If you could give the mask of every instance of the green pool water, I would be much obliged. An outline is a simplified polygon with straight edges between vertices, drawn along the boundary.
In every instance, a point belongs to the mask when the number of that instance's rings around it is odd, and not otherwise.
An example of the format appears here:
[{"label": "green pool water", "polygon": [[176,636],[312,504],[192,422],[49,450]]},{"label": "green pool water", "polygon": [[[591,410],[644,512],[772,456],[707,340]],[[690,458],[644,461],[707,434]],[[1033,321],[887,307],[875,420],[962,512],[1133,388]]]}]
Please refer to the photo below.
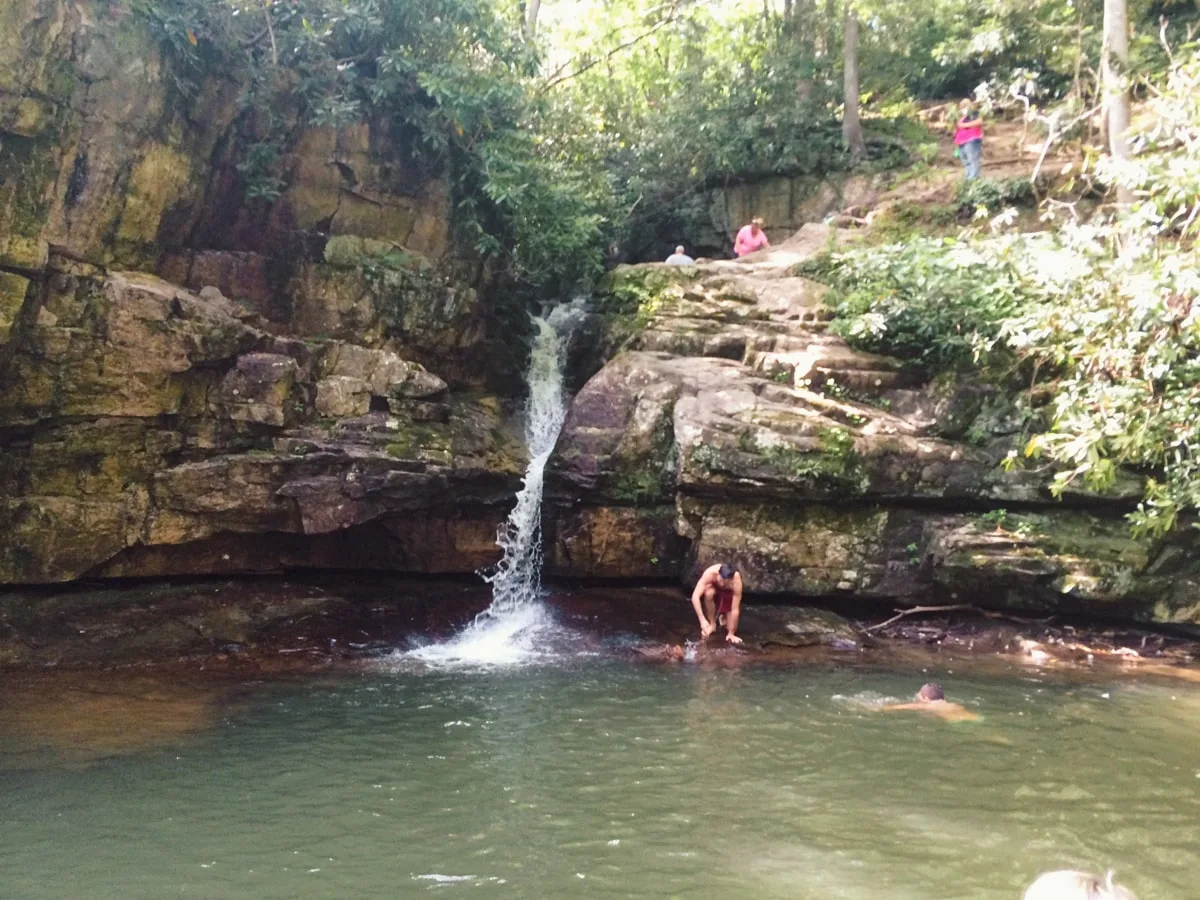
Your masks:
[{"label": "green pool water", "polygon": [[[240,898],[466,896],[559,897],[972,898],[1014,898],[1042,870],[1069,866],[1113,867],[1142,900],[1200,898],[1200,691],[1190,685],[1130,680],[1083,681],[1021,671],[987,677],[957,670],[885,671],[829,663],[724,667],[644,664],[604,654],[561,658],[507,670],[426,671],[409,666],[258,687],[218,708],[206,726],[120,752],[66,765],[31,736],[0,728],[0,896],[7,898]],[[983,719],[954,725],[917,714],[874,711],[882,697],[906,697],[932,675]]]}]

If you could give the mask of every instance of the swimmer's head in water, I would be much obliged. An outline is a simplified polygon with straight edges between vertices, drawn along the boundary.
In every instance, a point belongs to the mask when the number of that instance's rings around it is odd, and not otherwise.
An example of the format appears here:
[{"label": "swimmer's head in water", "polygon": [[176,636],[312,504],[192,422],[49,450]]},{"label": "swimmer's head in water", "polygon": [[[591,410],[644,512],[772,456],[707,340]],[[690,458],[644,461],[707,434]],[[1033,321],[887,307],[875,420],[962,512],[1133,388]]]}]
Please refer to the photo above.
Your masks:
[{"label": "swimmer's head in water", "polygon": [[719,578],[724,581],[731,580],[737,572],[737,568],[730,564],[726,563],[721,565],[718,574]]},{"label": "swimmer's head in water", "polygon": [[1026,891],[1023,900],[1137,900],[1136,896],[1128,889],[1119,884],[1114,883],[1111,870],[1105,877],[1079,871],[1061,870],[1042,874]]},{"label": "swimmer's head in water", "polygon": [[941,701],[945,699],[944,693],[942,687],[935,683],[926,683],[920,689],[917,695],[916,700],[924,702]]}]

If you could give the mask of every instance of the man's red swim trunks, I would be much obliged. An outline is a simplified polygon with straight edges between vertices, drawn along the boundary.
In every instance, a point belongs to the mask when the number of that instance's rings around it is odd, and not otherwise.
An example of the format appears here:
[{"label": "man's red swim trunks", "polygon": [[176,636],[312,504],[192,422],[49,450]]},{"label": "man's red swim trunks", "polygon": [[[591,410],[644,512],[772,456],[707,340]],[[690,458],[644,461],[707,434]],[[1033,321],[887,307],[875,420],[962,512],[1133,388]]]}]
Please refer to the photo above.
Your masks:
[{"label": "man's red swim trunks", "polygon": [[733,589],[729,588],[721,588],[717,587],[715,591],[715,598],[717,605],[717,611],[718,615],[726,614],[732,611],[733,599]]}]

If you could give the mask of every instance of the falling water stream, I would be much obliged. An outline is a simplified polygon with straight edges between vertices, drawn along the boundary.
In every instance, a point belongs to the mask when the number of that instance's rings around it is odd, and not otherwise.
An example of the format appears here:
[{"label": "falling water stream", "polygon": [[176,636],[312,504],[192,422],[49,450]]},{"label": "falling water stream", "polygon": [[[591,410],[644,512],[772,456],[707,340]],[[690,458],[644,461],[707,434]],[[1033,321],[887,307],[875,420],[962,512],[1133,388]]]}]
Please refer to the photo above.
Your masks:
[{"label": "falling water stream", "polygon": [[529,391],[526,409],[525,436],[530,458],[514,508],[496,536],[503,555],[495,570],[483,576],[492,586],[493,598],[490,606],[452,641],[414,650],[409,656],[434,665],[512,664],[540,656],[540,641],[551,622],[540,598],[542,558],[541,511],[545,466],[554,448],[566,416],[563,374],[566,347],[571,334],[585,312],[581,300],[553,308],[545,317],[534,317],[535,333],[526,377]]}]

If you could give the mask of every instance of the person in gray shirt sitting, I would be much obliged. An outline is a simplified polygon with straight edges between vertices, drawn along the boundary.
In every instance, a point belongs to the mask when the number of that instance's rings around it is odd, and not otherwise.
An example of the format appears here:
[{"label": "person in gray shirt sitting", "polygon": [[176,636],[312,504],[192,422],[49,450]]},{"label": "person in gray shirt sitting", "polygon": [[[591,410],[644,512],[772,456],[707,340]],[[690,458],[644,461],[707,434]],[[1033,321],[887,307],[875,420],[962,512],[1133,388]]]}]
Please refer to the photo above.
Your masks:
[{"label": "person in gray shirt sitting", "polygon": [[675,249],[674,253],[667,257],[666,264],[677,265],[694,265],[696,261],[685,253],[685,249],[683,245],[679,245]]}]

